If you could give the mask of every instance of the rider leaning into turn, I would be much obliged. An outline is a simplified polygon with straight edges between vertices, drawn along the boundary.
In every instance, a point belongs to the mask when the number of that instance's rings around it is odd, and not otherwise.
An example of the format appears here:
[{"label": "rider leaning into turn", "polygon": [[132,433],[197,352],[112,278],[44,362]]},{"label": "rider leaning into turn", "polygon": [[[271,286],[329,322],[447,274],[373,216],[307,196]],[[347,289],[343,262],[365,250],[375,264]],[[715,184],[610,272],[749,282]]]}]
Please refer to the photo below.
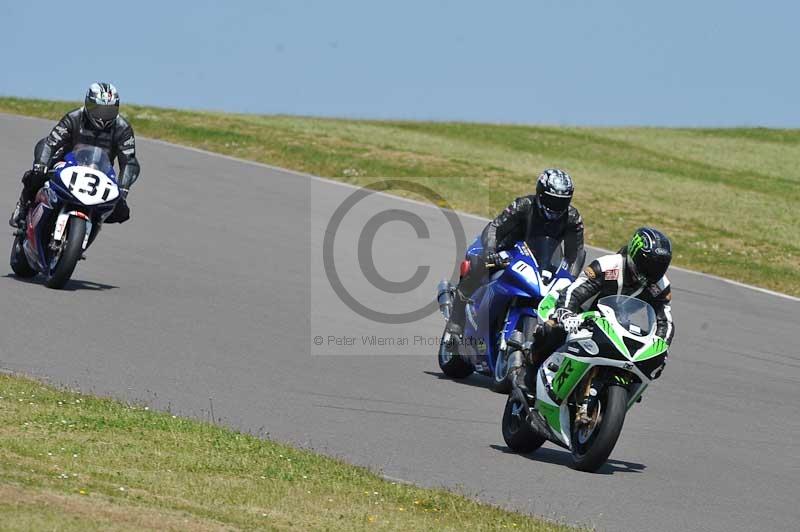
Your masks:
[{"label": "rider leaning into turn", "polygon": [[[574,282],[561,293],[552,319],[546,322],[534,335],[535,340],[530,365],[534,370],[557,348],[564,342],[568,333],[576,332],[583,322],[577,313],[594,308],[596,302],[603,297],[611,295],[625,295],[635,297],[651,305],[655,311],[657,320],[656,334],[671,345],[675,331],[670,306],[672,297],[670,283],[666,275],[672,256],[671,242],[665,234],[653,228],[643,227],[637,229],[629,243],[616,254],[605,255],[591,262]],[[654,372],[651,378],[657,378],[664,366]]]},{"label": "rider leaning into turn", "polygon": [[582,267],[585,257],[582,219],[577,209],[569,204],[575,191],[572,179],[566,172],[556,169],[545,169],[538,178],[535,195],[524,196],[516,199],[499,215],[486,226],[481,236],[483,250],[479,257],[469,257],[468,268],[462,268],[462,275],[456,291],[453,307],[447,329],[453,336],[460,336],[463,332],[466,305],[473,292],[479,287],[486,270],[485,264],[502,264],[499,252],[512,247],[521,240],[531,241],[538,236],[549,236],[564,242],[564,257],[571,267],[574,276]]},{"label": "rider leaning into turn", "polygon": [[122,197],[105,223],[121,223],[129,219],[130,213],[126,200],[130,186],[139,178],[140,166],[136,156],[135,138],[132,127],[119,113],[119,96],[116,88],[111,83],[93,83],[86,93],[84,106],[67,113],[52,130],[48,136],[37,143],[34,149],[34,162],[31,170],[25,172],[22,179],[23,189],[16,207],[9,222],[12,227],[18,227],[25,219],[28,208],[38,190],[43,186],[47,179],[47,171],[77,145],[81,144],[99,147],[106,151],[112,163],[118,158],[120,170],[119,184]]}]

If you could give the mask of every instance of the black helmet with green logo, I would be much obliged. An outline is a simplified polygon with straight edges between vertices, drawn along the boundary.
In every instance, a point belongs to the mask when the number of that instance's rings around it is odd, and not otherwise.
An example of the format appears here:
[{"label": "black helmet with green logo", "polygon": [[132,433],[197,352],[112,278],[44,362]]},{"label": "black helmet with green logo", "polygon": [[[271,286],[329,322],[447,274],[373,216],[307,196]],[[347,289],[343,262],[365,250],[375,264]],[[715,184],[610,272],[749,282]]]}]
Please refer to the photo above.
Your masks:
[{"label": "black helmet with green logo", "polygon": [[640,284],[656,283],[664,276],[670,264],[672,256],[672,249],[670,240],[666,235],[655,229],[647,227],[643,227],[636,230],[627,247],[627,261],[630,272]]}]

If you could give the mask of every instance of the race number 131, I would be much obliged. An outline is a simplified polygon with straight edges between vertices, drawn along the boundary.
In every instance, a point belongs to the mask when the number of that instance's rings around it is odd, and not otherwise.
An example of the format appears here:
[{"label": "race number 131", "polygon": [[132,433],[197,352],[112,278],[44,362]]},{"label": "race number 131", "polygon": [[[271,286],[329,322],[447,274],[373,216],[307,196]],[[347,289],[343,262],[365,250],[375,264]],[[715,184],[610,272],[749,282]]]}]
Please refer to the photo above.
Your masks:
[{"label": "race number 131", "polygon": [[73,194],[77,187],[77,192],[92,197],[96,196],[98,192],[98,188],[102,181],[106,181],[103,193],[101,197],[104,202],[107,199],[111,191],[110,183],[106,180],[102,180],[99,175],[89,170],[84,170],[78,171],[74,170],[71,175],[68,187]]}]

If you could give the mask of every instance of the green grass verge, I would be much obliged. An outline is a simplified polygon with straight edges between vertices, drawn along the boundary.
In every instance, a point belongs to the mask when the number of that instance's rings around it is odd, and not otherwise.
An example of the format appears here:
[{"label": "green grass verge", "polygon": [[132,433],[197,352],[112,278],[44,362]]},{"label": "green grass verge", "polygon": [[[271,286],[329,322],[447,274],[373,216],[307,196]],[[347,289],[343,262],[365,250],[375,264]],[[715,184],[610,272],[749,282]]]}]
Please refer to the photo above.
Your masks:
[{"label": "green grass verge", "polygon": [[0,374],[0,529],[45,530],[224,530],[239,529],[314,530],[514,530],[563,531],[573,529],[485,505],[452,493],[389,482],[363,468],[208,424],[109,400],[56,389],[24,378]]},{"label": "green grass verge", "polygon": [[[456,209],[492,217],[515,196],[531,192],[534,177],[543,167],[556,166],[570,170],[577,183],[575,202],[585,217],[589,244],[616,250],[638,226],[648,224],[664,229],[672,238],[675,246],[675,264],[800,296],[800,241],[795,237],[800,215],[800,130],[534,127],[486,124],[348,120],[193,112],[129,105],[123,109],[139,134],[363,185],[382,177],[420,178],[447,199]],[[0,111],[57,119],[75,103],[0,98]]]}]

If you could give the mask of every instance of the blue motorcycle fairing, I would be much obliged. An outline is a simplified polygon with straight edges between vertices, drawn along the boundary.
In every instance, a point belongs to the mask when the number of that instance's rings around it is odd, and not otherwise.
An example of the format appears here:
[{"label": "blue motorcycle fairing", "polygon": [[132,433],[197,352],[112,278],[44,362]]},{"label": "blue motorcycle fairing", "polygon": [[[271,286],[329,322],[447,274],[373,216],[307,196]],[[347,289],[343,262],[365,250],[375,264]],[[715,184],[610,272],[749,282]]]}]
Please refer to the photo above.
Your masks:
[{"label": "blue motorcycle fairing", "polygon": [[85,206],[75,198],[68,188],[66,188],[59,178],[61,172],[69,167],[91,164],[103,171],[116,185],[116,173],[107,158],[78,160],[75,154],[91,153],[94,147],[84,151],[80,146],[76,146],[73,152],[68,153],[53,169],[53,176],[37,193],[34,206],[30,214],[26,237],[23,243],[23,250],[30,265],[39,272],[49,272],[50,267],[47,249],[57,216],[62,208],[69,210],[73,207],[89,216],[92,221],[92,232],[96,233],[99,229],[98,221],[102,221],[109,216],[116,206],[119,197],[107,202],[89,207]]},{"label": "blue motorcycle fairing", "polygon": [[[467,307],[465,329],[465,337],[472,340],[464,343],[462,355],[475,366],[476,370],[486,373],[493,372],[500,348],[508,339],[524,316],[536,317],[536,307],[531,302],[538,304],[543,292],[547,292],[560,279],[574,280],[568,270],[568,266],[563,260],[549,280],[543,278],[538,262],[525,243],[521,242],[507,252],[510,261],[508,266],[487,276],[483,284],[472,294],[471,303]],[[469,248],[467,256],[479,256],[482,251],[479,237]]]},{"label": "blue motorcycle fairing", "polygon": [[[37,194],[36,198],[45,200],[36,204],[33,211],[30,216],[30,220],[36,220],[34,228],[51,227],[54,222],[53,217],[58,200],[53,193],[46,192],[47,188],[43,188]],[[29,231],[29,237],[26,242],[34,244],[34,246],[28,249],[24,241],[23,246],[24,253],[30,264],[38,271],[44,271],[45,266],[42,258],[46,256],[44,245],[40,230]],[[29,238],[32,233],[33,239]]]},{"label": "blue motorcycle fairing", "polygon": [[[507,341],[514,330],[516,330],[520,319],[524,316],[536,318],[537,316],[536,309],[528,306],[512,306],[509,311],[506,327],[502,330],[503,338]],[[492,360],[495,361],[496,357]]]},{"label": "blue motorcycle fairing", "polygon": [[[511,258],[510,267],[497,271],[487,276],[488,285],[494,285],[495,289],[506,295],[510,296],[539,298],[540,294],[539,283],[541,279],[538,274],[539,266],[534,257],[530,255],[526,247],[520,243],[507,252]],[[479,236],[468,249],[467,258],[480,256],[484,249]],[[516,270],[511,267],[518,265],[521,260],[529,269],[518,266]],[[495,283],[499,279],[502,283]]]},{"label": "blue motorcycle fairing", "polygon": [[469,246],[466,253],[467,257],[474,256],[478,256],[483,252],[483,246],[480,234]]}]

